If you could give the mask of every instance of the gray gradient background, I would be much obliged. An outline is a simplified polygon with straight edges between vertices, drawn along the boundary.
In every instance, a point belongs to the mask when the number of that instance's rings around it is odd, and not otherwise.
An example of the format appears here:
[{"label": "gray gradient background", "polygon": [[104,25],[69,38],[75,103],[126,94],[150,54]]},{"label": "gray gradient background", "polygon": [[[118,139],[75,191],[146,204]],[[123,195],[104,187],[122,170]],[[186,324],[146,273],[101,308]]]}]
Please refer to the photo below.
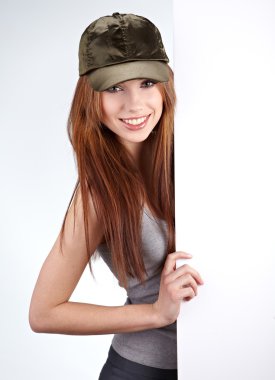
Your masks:
[{"label": "gray gradient background", "polygon": [[[28,307],[33,288],[41,266],[59,231],[76,179],[75,163],[66,132],[66,122],[74,90],[78,77],[78,45],[81,34],[89,23],[98,17],[116,12],[141,14],[152,20],[161,31],[168,55],[172,59],[172,2],[167,0],[155,1],[140,0],[136,1],[102,1],[29,0],[25,1],[11,0],[0,3],[1,68],[0,73],[1,90],[0,95],[1,110],[0,114],[1,194],[1,262],[0,266],[1,292],[0,356],[1,380],[28,379],[91,379],[96,379],[105,360],[112,335],[83,337],[39,334],[32,333],[28,324]],[[116,282],[102,263],[98,262],[95,266],[96,282],[92,280],[89,271],[85,272],[71,299],[80,301],[107,304],[124,304],[125,293],[116,286]]]}]

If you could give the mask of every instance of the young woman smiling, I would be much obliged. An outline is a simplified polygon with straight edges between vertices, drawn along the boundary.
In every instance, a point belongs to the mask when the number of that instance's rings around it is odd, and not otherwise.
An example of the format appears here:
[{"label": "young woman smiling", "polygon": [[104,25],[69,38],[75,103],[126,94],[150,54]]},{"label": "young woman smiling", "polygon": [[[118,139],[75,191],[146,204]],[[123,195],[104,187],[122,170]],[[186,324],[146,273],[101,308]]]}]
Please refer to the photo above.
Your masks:
[{"label": "young woman smiling", "polygon": [[[102,334],[115,334],[109,352],[107,360],[101,371],[99,380],[148,379],[177,379],[176,322],[182,300],[190,300],[197,295],[199,285],[203,284],[200,274],[193,268],[186,264],[176,269],[176,260],[182,258],[189,259],[190,255],[184,252],[175,252],[173,148],[173,132],[175,97],[173,77],[158,29],[146,18],[131,14],[115,13],[111,16],[104,16],[90,24],[81,36],[79,54],[79,67],[80,75],[73,100],[68,122],[69,137],[75,152],[78,168],[78,179],[59,234],[41,269],[32,297],[29,316],[31,328],[36,332],[85,335]],[[91,265],[91,260],[95,252],[101,256],[127,292],[125,305],[113,307],[73,302],[69,300],[87,264]]]}]

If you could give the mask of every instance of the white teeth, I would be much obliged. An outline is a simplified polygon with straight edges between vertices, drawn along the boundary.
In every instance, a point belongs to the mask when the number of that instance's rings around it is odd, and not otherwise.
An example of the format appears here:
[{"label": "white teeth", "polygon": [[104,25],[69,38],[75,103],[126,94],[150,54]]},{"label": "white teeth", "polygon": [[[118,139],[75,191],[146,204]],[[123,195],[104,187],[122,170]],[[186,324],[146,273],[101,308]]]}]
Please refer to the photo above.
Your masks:
[{"label": "white teeth", "polygon": [[134,125],[138,125],[142,123],[146,120],[146,117],[142,117],[144,118],[132,119],[124,119],[122,120],[128,124]]}]

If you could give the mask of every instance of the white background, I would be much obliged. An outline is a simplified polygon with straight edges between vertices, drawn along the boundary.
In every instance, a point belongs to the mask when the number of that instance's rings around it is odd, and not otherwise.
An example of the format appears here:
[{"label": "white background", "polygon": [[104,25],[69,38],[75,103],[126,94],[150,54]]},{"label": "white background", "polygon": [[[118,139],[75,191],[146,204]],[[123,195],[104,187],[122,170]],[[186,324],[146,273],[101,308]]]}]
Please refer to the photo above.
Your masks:
[{"label": "white background", "polygon": [[[0,377],[4,380],[35,379],[44,380],[97,379],[100,370],[106,359],[112,335],[83,337],[39,334],[31,332],[28,323],[28,311],[31,294],[41,266],[58,234],[76,179],[75,163],[66,132],[66,122],[78,75],[78,45],[82,32],[91,22],[99,17],[117,12],[143,15],[153,21],[161,31],[168,56],[172,59],[172,2],[167,0],[110,1],[30,0],[11,0],[0,3],[0,37],[1,41],[0,80],[0,125],[1,215],[0,224],[1,236],[0,277],[1,281],[0,346]],[[104,265],[100,261],[93,266],[97,282],[92,281],[90,273],[86,271],[73,295],[74,300],[104,304],[124,304],[125,295]]]},{"label": "white background", "polygon": [[174,25],[175,29],[174,62],[178,100],[176,127],[176,198],[177,248],[192,253],[194,257],[190,262],[202,275],[205,285],[199,289],[199,296],[191,302],[183,304],[178,325],[178,344],[179,380],[275,380],[275,295],[275,111],[275,2],[271,0],[222,0],[212,1],[198,0],[186,1],[174,0]]}]

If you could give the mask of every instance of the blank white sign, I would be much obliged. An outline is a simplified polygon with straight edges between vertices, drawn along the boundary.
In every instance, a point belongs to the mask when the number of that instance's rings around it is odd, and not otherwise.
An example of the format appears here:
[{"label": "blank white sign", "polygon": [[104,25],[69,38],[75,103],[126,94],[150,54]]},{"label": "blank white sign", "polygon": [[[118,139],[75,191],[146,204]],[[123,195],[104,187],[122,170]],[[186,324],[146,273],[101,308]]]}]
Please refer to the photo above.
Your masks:
[{"label": "blank white sign", "polygon": [[177,249],[191,253],[195,257],[187,262],[199,271],[205,283],[194,300],[182,304],[178,325],[178,354],[179,380],[275,380],[275,176],[275,2],[264,0],[207,1],[203,0],[174,0],[174,64],[176,88],[178,98],[175,126],[176,214],[176,235]]}]

